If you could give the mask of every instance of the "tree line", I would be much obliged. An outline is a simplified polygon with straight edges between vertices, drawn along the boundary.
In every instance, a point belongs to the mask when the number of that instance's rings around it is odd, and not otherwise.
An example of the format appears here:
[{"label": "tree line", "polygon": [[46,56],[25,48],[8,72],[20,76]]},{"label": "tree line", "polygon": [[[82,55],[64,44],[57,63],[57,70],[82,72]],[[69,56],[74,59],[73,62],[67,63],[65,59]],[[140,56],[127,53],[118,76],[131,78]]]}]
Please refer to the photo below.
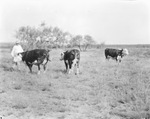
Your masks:
[{"label": "tree line", "polygon": [[26,50],[29,50],[37,48],[55,48],[66,47],[64,48],[73,47],[78,47],[81,51],[84,50],[84,51],[87,50],[88,47],[92,45],[95,45],[96,43],[92,36],[88,35],[88,34],[83,36],[81,35],[72,35],[71,33],[62,31],[60,28],[56,27],[47,26],[44,22],[40,24],[39,27],[24,26],[20,27],[19,28],[16,32],[15,37],[21,41],[24,46]]}]

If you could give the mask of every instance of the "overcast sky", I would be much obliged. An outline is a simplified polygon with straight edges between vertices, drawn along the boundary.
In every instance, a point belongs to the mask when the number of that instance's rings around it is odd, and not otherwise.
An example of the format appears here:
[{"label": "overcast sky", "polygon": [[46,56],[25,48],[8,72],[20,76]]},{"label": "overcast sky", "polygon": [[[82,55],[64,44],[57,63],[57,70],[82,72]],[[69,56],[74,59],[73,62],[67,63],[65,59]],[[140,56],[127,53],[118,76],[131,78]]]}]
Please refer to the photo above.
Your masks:
[{"label": "overcast sky", "polygon": [[14,36],[17,29],[22,26],[35,26],[35,27],[39,26],[41,22],[45,22],[48,25],[53,27],[57,26],[64,31],[67,31],[74,35],[78,35],[79,34],[84,35],[88,34],[92,36],[98,43],[104,42],[107,44],[150,44],[150,36],[149,38],[150,32],[150,0],[5,0],[3,1],[1,0],[0,5],[0,42],[8,42],[12,41],[12,42],[16,41]]}]

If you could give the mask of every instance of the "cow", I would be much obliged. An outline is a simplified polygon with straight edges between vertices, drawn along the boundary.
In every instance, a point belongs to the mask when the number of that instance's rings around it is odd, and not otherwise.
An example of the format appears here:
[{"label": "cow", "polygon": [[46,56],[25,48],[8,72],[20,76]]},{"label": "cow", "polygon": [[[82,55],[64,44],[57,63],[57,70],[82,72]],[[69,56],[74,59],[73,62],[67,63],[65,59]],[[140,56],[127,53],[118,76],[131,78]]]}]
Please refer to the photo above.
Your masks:
[{"label": "cow", "polygon": [[64,62],[66,67],[66,71],[69,75],[72,71],[73,72],[75,66],[76,68],[76,73],[74,74],[79,74],[79,69],[80,55],[80,51],[76,49],[70,49],[72,50],[68,50],[66,51],[61,53],[61,57],[60,60],[64,60]]},{"label": "cow", "polygon": [[116,62],[121,62],[121,58],[125,57],[124,56],[129,54],[127,49],[118,49],[106,48],[105,51],[105,55],[106,59],[109,59],[110,57],[116,60]]},{"label": "cow", "polygon": [[38,67],[38,74],[40,74],[40,65],[43,65],[44,73],[46,70],[46,66],[48,62],[48,61],[52,61],[49,59],[50,55],[49,54],[50,50],[40,49],[36,49],[28,51],[27,51],[20,53],[18,53],[18,56],[22,58],[21,59],[24,63],[25,61],[25,63],[29,68],[29,69],[32,74],[32,67],[33,65],[37,65]]}]

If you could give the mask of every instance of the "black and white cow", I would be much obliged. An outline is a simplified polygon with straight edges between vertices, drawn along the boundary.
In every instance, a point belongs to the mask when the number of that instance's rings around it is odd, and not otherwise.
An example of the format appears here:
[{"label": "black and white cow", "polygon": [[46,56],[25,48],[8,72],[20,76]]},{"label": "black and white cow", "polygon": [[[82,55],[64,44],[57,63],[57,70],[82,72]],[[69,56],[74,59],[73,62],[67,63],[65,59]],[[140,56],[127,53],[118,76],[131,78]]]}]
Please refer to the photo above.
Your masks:
[{"label": "black and white cow", "polygon": [[80,51],[76,49],[70,49],[72,50],[68,50],[66,51],[61,53],[61,57],[60,60],[64,60],[64,61],[66,68],[66,72],[70,74],[72,72],[73,72],[75,66],[76,68],[76,74],[79,74],[79,69],[80,55]]},{"label": "black and white cow", "polygon": [[40,49],[35,49],[33,50],[32,50],[20,53],[17,55],[21,57],[22,61],[26,63],[26,64],[29,68],[30,72],[32,72],[32,67],[33,65],[37,65],[38,67],[38,74],[40,74],[40,65],[43,65],[44,71],[45,73],[46,69],[46,66],[48,62],[49,61],[50,61],[49,57],[51,56],[49,54],[50,50]]},{"label": "black and white cow", "polygon": [[118,49],[106,48],[105,51],[105,55],[106,59],[112,58],[116,60],[118,63],[118,61],[121,62],[121,58],[125,57],[124,56],[129,54],[127,49]]}]

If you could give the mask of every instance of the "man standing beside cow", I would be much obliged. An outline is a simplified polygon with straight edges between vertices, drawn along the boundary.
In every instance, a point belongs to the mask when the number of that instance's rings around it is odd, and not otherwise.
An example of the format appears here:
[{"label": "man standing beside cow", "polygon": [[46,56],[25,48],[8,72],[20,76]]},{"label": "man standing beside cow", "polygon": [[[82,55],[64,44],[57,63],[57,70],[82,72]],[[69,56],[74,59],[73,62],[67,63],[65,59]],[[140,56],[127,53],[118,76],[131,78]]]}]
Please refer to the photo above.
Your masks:
[{"label": "man standing beside cow", "polygon": [[14,63],[12,67],[14,69],[15,69],[16,65],[18,70],[20,69],[19,65],[20,67],[20,62],[22,61],[28,66],[31,73],[32,73],[32,67],[33,65],[37,65],[38,67],[38,74],[40,74],[40,65],[43,65],[44,73],[46,70],[46,66],[48,62],[49,60],[50,62],[50,57],[49,59],[50,55],[49,54],[50,50],[40,49],[36,49],[28,51],[26,51],[24,52],[23,48],[21,46],[19,41],[16,41],[15,45],[13,47],[11,53],[12,58],[13,56],[13,61]]},{"label": "man standing beside cow", "polygon": [[[11,51],[11,54],[13,58],[14,63],[13,67],[14,69],[16,65],[19,70],[19,67],[20,61],[23,61],[28,67],[31,73],[32,71],[32,67],[33,65],[37,65],[38,67],[38,74],[40,74],[40,65],[43,65],[44,73],[46,70],[46,66],[48,62],[49,60],[50,62],[50,53],[49,55],[50,50],[42,49],[36,49],[24,52],[23,49],[20,44],[18,40]],[[77,49],[72,49],[70,50],[66,50],[66,51],[61,53],[61,59],[59,60],[63,60],[65,64],[66,70],[66,71],[69,75],[72,71],[73,73],[74,68],[76,68],[76,74],[79,74],[79,69],[80,55],[80,51]],[[127,55],[129,54],[127,49],[122,49],[106,48],[105,51],[105,58],[109,60],[111,58],[116,60],[116,62],[121,62],[122,58]]]},{"label": "man standing beside cow", "polygon": [[40,74],[40,68],[41,70],[40,65],[43,65],[44,73],[46,70],[46,66],[48,62],[48,61],[52,61],[50,59],[50,53],[49,55],[50,50],[40,49],[35,49],[33,50],[32,50],[24,52],[18,54],[19,56],[20,58],[21,56],[22,61],[25,62],[25,63],[28,67],[31,73],[32,73],[32,67],[33,65],[37,65],[38,67],[38,74]]}]

